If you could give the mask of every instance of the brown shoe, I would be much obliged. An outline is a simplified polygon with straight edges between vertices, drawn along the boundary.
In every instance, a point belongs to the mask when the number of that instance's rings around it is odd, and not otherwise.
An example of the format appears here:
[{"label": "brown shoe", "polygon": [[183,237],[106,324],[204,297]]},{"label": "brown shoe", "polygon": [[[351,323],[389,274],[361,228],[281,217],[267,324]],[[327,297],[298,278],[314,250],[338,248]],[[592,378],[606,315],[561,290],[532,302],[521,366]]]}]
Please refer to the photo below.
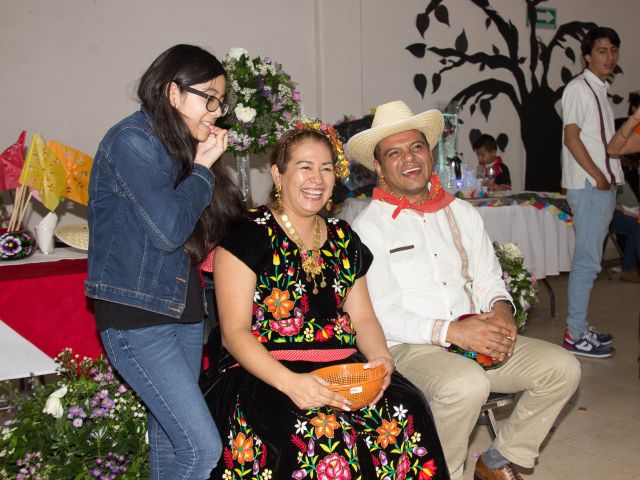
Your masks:
[{"label": "brown shoe", "polygon": [[622,271],[620,275],[620,280],[627,282],[638,283],[640,283],[640,272],[636,269],[628,271]]},{"label": "brown shoe", "polygon": [[481,456],[477,461],[474,473],[474,480],[523,480],[519,473],[514,469],[512,464],[508,463],[501,467],[494,469],[489,469],[485,464]]}]

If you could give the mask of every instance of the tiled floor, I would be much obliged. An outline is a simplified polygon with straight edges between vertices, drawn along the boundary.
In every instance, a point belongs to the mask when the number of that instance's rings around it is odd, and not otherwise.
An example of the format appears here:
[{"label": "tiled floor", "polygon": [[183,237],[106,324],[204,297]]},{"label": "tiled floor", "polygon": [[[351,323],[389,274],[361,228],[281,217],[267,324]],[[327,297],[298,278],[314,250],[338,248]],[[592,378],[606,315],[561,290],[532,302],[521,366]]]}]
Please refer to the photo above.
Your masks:
[{"label": "tiled floor", "polygon": [[[582,367],[582,379],[578,390],[556,421],[554,430],[546,439],[534,471],[521,470],[523,477],[539,480],[593,480],[597,479],[616,480],[640,480],[640,386],[638,358],[639,350],[640,285],[618,281],[616,274],[609,281],[603,273],[595,285],[591,300],[590,323],[602,331],[612,332],[616,354],[611,359],[590,359],[579,356]],[[550,318],[547,290],[541,284],[540,301],[530,313],[525,335],[557,343],[561,341],[566,317],[566,292],[568,275],[548,278],[555,292],[557,305],[557,318]],[[464,479],[471,480],[477,455],[488,448],[492,440],[488,426],[478,425],[471,440]]]}]

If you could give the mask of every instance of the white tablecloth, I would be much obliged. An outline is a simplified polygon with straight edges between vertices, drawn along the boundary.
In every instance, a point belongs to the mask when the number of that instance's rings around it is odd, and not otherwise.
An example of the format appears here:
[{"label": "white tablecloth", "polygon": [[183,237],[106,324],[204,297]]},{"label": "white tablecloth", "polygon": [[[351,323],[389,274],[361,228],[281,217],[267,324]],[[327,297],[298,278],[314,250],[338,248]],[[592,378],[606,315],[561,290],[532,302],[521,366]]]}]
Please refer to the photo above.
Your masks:
[{"label": "white tablecloth", "polygon": [[[529,205],[513,205],[496,207],[476,207],[485,224],[485,228],[491,239],[500,243],[514,243],[520,248],[524,255],[526,266],[540,279],[570,270],[571,260],[575,244],[575,234],[573,228],[562,221],[545,209],[539,210]],[[351,198],[345,201],[338,217],[350,223],[367,206],[370,200],[355,199]]]},{"label": "white tablecloth", "polygon": [[8,380],[48,374],[56,372],[57,364],[40,350],[0,320],[0,380]]},{"label": "white tablecloth", "polygon": [[32,255],[26,258],[18,260],[0,261],[0,267],[5,266],[35,263],[52,262],[60,260],[75,259],[87,259],[87,252],[71,247],[59,247],[49,254],[44,254],[39,250]]}]

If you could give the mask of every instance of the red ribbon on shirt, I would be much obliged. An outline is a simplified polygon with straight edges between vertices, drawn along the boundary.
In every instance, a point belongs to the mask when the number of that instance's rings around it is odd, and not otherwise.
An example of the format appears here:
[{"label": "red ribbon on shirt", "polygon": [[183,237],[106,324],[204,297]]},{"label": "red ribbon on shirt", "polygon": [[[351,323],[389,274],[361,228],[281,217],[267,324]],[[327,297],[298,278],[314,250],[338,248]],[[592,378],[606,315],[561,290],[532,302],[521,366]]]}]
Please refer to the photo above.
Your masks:
[{"label": "red ribbon on shirt", "polygon": [[413,203],[404,196],[399,197],[394,194],[384,179],[380,179],[380,183],[381,187],[375,187],[372,196],[373,200],[382,200],[397,207],[392,214],[392,218],[396,219],[401,210],[408,208],[414,210],[425,213],[432,213],[440,210],[450,204],[456,198],[444,189],[437,174],[432,173],[430,179],[430,187],[428,196],[423,200]]}]

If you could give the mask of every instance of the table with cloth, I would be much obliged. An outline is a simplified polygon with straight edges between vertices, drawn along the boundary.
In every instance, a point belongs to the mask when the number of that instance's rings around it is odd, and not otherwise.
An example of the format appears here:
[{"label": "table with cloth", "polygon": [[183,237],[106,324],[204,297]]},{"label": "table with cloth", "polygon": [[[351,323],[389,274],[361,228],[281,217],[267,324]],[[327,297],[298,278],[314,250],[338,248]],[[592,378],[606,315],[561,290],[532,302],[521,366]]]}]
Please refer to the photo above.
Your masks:
[{"label": "table with cloth", "polygon": [[65,348],[69,347],[81,357],[96,357],[104,352],[95,325],[91,300],[84,296],[84,284],[87,274],[87,264],[86,253],[69,248],[58,248],[52,254],[46,255],[38,253],[24,260],[0,262],[0,318],[7,326],[50,357],[54,358]]}]

